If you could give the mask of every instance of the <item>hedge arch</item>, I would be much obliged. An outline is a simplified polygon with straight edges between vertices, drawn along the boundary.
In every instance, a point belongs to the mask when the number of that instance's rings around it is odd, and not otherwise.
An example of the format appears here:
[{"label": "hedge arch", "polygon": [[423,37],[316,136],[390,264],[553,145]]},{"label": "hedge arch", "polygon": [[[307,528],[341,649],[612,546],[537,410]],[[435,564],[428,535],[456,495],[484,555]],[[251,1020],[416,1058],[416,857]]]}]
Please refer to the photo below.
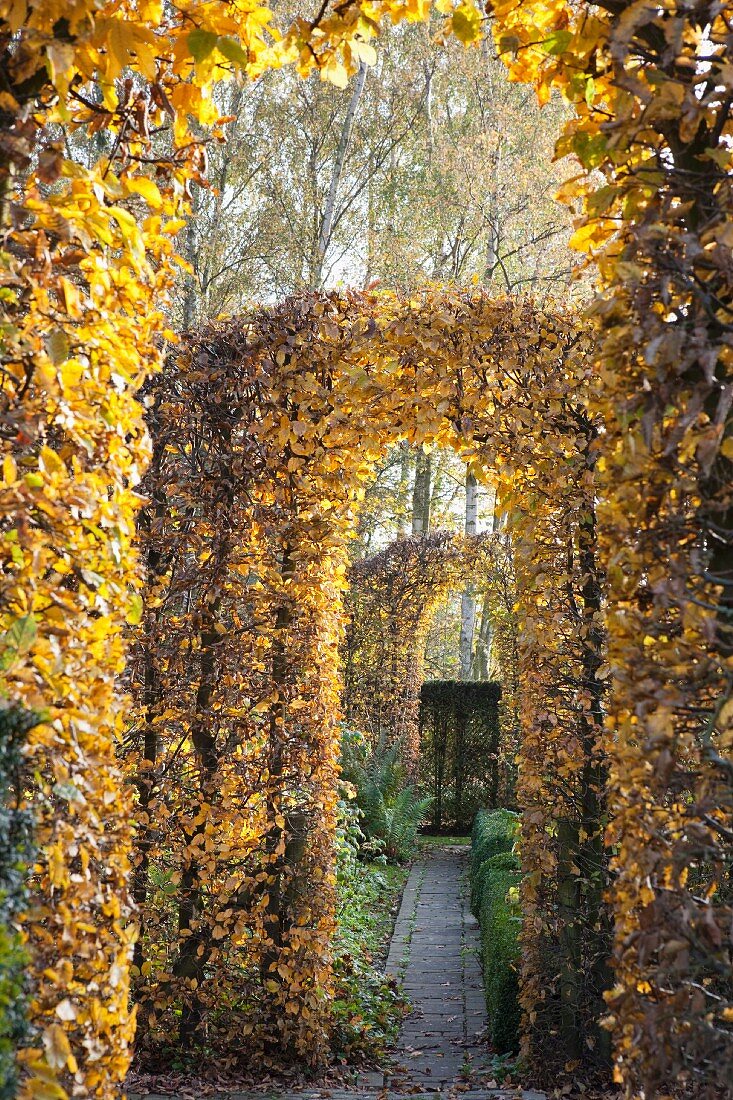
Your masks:
[{"label": "hedge arch", "polygon": [[443,597],[475,574],[490,575],[497,539],[483,535],[468,540],[445,531],[432,531],[425,535],[400,538],[376,554],[353,564],[348,576],[347,623],[343,655],[343,708],[345,720],[373,740],[401,741],[409,765],[416,765],[419,752],[419,715],[425,641],[433,613]]},{"label": "hedge arch", "polygon": [[[519,672],[523,730],[518,798],[524,809],[526,1044],[537,1064],[557,1043],[558,1028],[573,1049],[596,1031],[603,980],[588,980],[599,957],[601,762],[599,751],[602,644],[594,539],[593,422],[588,410],[591,340],[569,315],[543,313],[530,303],[451,291],[405,299],[380,295],[305,296],[192,336],[151,387],[154,457],[144,488],[151,500],[141,525],[148,575],[143,630],[132,661],[132,686],[139,703],[140,723],[129,740],[126,767],[139,792],[135,893],[143,918],[135,968],[144,1044],[154,1048],[178,1027],[183,1045],[205,1041],[232,1057],[243,1055],[243,1034],[264,1058],[318,1059],[327,1041],[333,894],[332,864],[340,687],[338,649],[343,633],[348,540],[365,482],[384,447],[400,439],[453,446],[498,487],[514,546],[522,643]],[[559,906],[560,822],[578,899],[570,944]],[[563,964],[569,953],[582,964],[574,978]]]},{"label": "hedge arch", "polygon": [[[730,983],[733,794],[731,676],[731,348],[731,3],[714,0],[668,2],[498,0],[491,4],[495,42],[514,79],[534,83],[542,103],[557,89],[575,107],[556,152],[575,154],[581,174],[564,188],[565,198],[583,205],[573,246],[588,251],[601,277],[594,311],[602,319],[605,431],[601,474],[603,560],[608,564],[610,660],[615,685],[609,715],[611,842],[615,847],[616,984],[610,999],[618,1078],[630,1097],[681,1078],[706,1097],[730,1092],[733,1007]],[[9,453],[5,464],[4,655],[10,696],[52,717],[29,736],[37,768],[37,903],[27,914],[35,1019],[44,1037],[45,1059],[31,1062],[37,1091],[57,1072],[73,1076],[75,1089],[109,1094],[126,1069],[133,1022],[128,1010],[127,959],[134,929],[125,900],[130,809],[114,759],[124,712],[114,683],[125,657],[124,617],[138,618],[136,560],[131,551],[138,465],[146,456],[137,388],[158,363],[165,321],[155,310],[170,282],[174,218],[161,230],[156,197],[142,234],[101,196],[98,164],[88,171],[75,164],[67,187],[37,190],[43,174],[63,175],[61,155],[53,168],[45,157],[35,172],[16,174],[23,213],[11,235],[7,257]],[[71,87],[102,69],[113,81],[123,62],[108,49],[108,24],[82,3],[75,35],[63,48],[69,68],[46,64],[56,40],[46,38],[49,10],[33,4],[22,27],[23,6],[14,6],[2,32],[16,40],[10,88],[25,85],[29,58],[41,104],[31,117],[7,104],[3,127],[22,162],[57,109],[69,110]],[[177,214],[182,181],[197,177],[199,149],[182,120],[206,104],[209,66],[189,80],[188,17],[176,9],[161,28],[156,70],[176,105],[176,141],[184,157],[157,168],[166,211]],[[357,0],[348,0],[297,29],[300,69],[355,65],[351,42],[363,10]],[[562,568],[559,547],[537,527],[556,587],[526,564],[542,595],[519,608],[524,623],[551,625],[545,597],[558,604]],[[110,105],[112,132],[144,136],[158,85],[150,83]],[[265,46],[257,10],[231,25],[231,10],[209,12],[253,47],[255,73]],[[530,803],[547,779],[535,726],[524,742],[525,786]],[[481,15],[469,2],[446,16],[446,29],[473,40],[480,35]],[[539,719],[552,731],[574,696],[567,682]],[[151,819],[159,813],[155,770],[136,776]],[[67,238],[86,253],[79,285],[65,276]],[[414,18],[415,4],[378,3],[375,17]],[[541,687],[560,673],[541,641]],[[190,614],[190,583],[180,577],[180,616]],[[162,514],[148,517],[153,541],[166,527]],[[149,191],[140,176],[130,180],[130,199]],[[156,707],[158,686],[152,677],[145,706]],[[147,559],[152,576],[163,562],[154,548]],[[170,614],[172,601],[157,606],[158,621]],[[553,653],[574,642],[562,631]],[[117,165],[127,159],[126,142],[119,141]]]}]

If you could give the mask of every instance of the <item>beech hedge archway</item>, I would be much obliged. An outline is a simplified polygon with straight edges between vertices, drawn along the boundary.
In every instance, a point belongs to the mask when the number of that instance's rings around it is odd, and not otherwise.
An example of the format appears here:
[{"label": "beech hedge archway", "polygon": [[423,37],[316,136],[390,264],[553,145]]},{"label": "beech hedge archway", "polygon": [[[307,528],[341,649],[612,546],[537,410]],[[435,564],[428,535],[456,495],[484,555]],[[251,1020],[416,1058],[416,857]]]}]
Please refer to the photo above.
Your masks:
[{"label": "beech hedge archway", "polygon": [[[599,592],[595,557],[591,340],[568,314],[542,312],[526,301],[492,300],[481,293],[428,292],[410,300],[381,295],[305,296],[189,337],[183,350],[149,386],[154,457],[143,488],[152,501],[141,521],[147,572],[143,624],[130,667],[141,720],[128,745],[126,768],[140,795],[134,895],[143,920],[134,966],[142,1044],[154,1047],[178,1029],[183,1046],[203,1040],[222,1051],[242,1053],[242,1035],[265,1057],[319,1058],[327,1040],[330,981],[329,944],[334,918],[332,854],[339,733],[339,661],[348,543],[363,486],[386,445],[400,440],[453,446],[498,487],[518,570],[523,728],[518,798],[524,809],[525,912],[523,993],[528,1051],[549,1051],[560,1028],[572,1048],[595,1034],[606,974],[591,977],[599,956],[602,766]],[[578,904],[569,945],[558,902],[558,823],[577,881]],[[560,991],[562,961],[570,950],[582,965]]]},{"label": "beech hedge archway", "polygon": [[[107,741],[81,723],[90,701],[79,697],[74,747],[48,775],[50,797],[38,805],[39,887],[26,919],[35,1022],[48,1036],[55,1068],[64,1085],[109,1093],[126,1072],[134,1024],[126,996],[133,981],[141,1056],[174,1042],[238,1059],[318,1061],[328,1040],[334,893],[333,863],[343,603],[349,534],[364,485],[383,448],[401,439],[454,447],[497,487],[514,561],[519,651],[516,658],[521,732],[517,797],[522,813],[523,912],[521,993],[525,1052],[539,1081],[576,1056],[604,1059],[602,992],[608,988],[619,1063],[632,1050],[636,1068],[651,1080],[698,1060],[723,1084],[730,1068],[730,991],[726,988],[725,893],[720,890],[727,805],[715,728],[699,750],[689,715],[684,750],[687,784],[658,779],[667,733],[639,744],[638,721],[654,731],[654,698],[671,722],[668,667],[659,656],[631,669],[626,653],[680,644],[661,618],[644,639],[629,638],[629,628],[664,596],[659,586],[668,543],[647,540],[644,563],[628,571],[628,528],[608,507],[607,459],[591,336],[569,314],[540,311],[527,301],[491,300],[481,293],[427,291],[413,299],[367,294],[304,296],[188,337],[162,372],[145,383],[153,450],[139,527],[145,587],[133,607],[128,678],[138,717],[122,741],[122,776]],[[88,571],[78,583],[94,606],[95,646],[88,660],[109,691],[109,668],[121,668],[122,639],[105,640],[108,584]],[[605,731],[603,699],[607,677],[603,591],[606,570],[611,580],[609,652],[617,682]],[[717,660],[710,641],[695,690],[710,709]],[[664,936],[673,928],[695,948],[669,957]],[[705,615],[689,611],[683,639],[689,653]],[[597,551],[596,501],[604,505],[603,558]],[[45,733],[50,749],[70,733],[57,722]],[[50,450],[43,460],[48,479],[64,479]],[[140,927],[130,968],[133,900]],[[46,662],[43,674],[53,678],[53,651],[44,634]],[[615,936],[615,985],[605,964]],[[611,874],[625,887],[602,898]],[[124,784],[136,790],[133,814]],[[676,678],[678,704],[688,689]],[[66,944],[62,964],[53,945]]]},{"label": "beech hedge archway", "polygon": [[489,534],[467,538],[436,529],[421,536],[401,537],[373,556],[354,562],[348,573],[347,620],[342,660],[342,704],[345,720],[376,743],[380,740],[401,741],[407,765],[416,767],[420,748],[419,729],[420,691],[424,676],[424,650],[431,619],[441,599],[474,576],[486,577],[485,588],[493,587],[489,579],[495,573],[495,560],[502,554],[501,540]]},{"label": "beech hedge archway", "polygon": [[[250,332],[259,368],[236,391],[202,359],[198,383],[221,395],[218,413],[190,377],[172,389],[199,402],[201,437],[184,446],[167,417],[172,398],[156,400],[174,452],[157,449],[156,469],[170,471],[178,445],[181,484],[158,488],[145,520],[147,565],[154,592],[133,672],[145,737],[125,740],[142,822],[134,893],[195,898],[200,866],[216,868],[212,844],[251,858],[266,820],[270,861],[283,841],[276,793],[249,832],[213,834],[165,786],[185,755],[205,791],[217,758],[211,734],[215,666],[235,650],[218,612],[241,588],[252,640],[248,675],[261,675],[262,696],[228,715],[227,760],[240,733],[256,736],[239,767],[264,784],[256,759],[272,731],[271,777],[284,765],[284,708],[284,657],[306,656],[310,636],[338,629],[342,527],[305,485],[317,449],[343,460],[356,411],[414,437],[448,436],[500,471],[520,562],[523,669],[537,656],[537,699],[525,699],[522,774],[526,892],[524,1004],[543,1019],[542,943],[559,941],[547,899],[558,865],[548,817],[566,821],[574,790],[596,790],[599,681],[611,674],[606,735],[615,932],[615,983],[608,997],[617,1077],[630,1098],[680,1080],[706,1098],[728,1093],[733,1075],[731,946],[733,515],[730,381],[732,350],[731,3],[724,0],[572,0],[496,0],[489,4],[494,41],[513,79],[533,84],[542,103],[559,91],[573,107],[555,152],[574,156],[580,174],[563,187],[564,200],[581,205],[572,247],[587,252],[600,277],[592,312],[601,322],[597,360],[604,391],[592,398],[587,450],[580,415],[576,442],[562,368],[538,405],[520,395],[524,365],[556,338],[574,361],[570,328],[518,306],[483,311],[470,306],[388,306],[378,326],[372,300],[346,302],[292,307],[247,326],[228,331],[250,363]],[[131,845],[130,802],[115,759],[126,716],[116,685],[127,654],[122,624],[141,615],[134,541],[138,470],[148,457],[137,388],[158,367],[166,332],[162,304],[173,278],[173,237],[202,154],[185,120],[210,118],[211,63],[247,41],[246,73],[255,75],[284,56],[269,46],[261,10],[208,5],[204,52],[192,47],[189,12],[167,7],[150,56],[150,10],[126,11],[126,27],[144,50],[110,51],[108,22],[85,0],[68,35],[48,4],[14,4],[2,25],[10,49],[3,130],[10,153],[0,170],[10,216],[5,264],[5,393],[3,660],[10,699],[50,717],[29,734],[38,855],[33,903],[26,916],[33,1012],[44,1050],[27,1052],[31,1092],[54,1091],[56,1074],[70,1089],[110,1094],[127,1069],[134,1022],[128,995],[129,955],[135,932],[126,895]],[[316,67],[339,81],[355,64],[364,7],[346,0],[285,37],[303,72]],[[197,941],[199,917],[181,906],[178,949],[144,959],[139,984],[151,993],[143,1026],[153,1028],[205,947]],[[99,77],[109,86],[103,116],[116,139],[112,159],[82,167],[47,123],[59,116],[94,134],[100,121],[74,89]],[[593,507],[578,512],[552,478],[568,467],[590,503],[598,474],[602,557],[608,588],[608,667],[597,664],[602,620],[596,573],[588,570],[595,531]],[[271,487],[251,496],[253,524],[288,516],[285,559],[260,548],[262,528],[249,525],[238,548],[195,521],[205,513],[236,525],[247,484]],[[195,654],[202,671],[192,729],[161,770],[151,762],[176,726],[159,701],[189,690],[173,678]],[[307,414],[289,432],[286,409],[306,411],[287,369],[310,331],[330,346],[304,375],[314,397],[337,418],[324,434]],[[497,344],[481,416],[475,416],[471,335],[451,330],[451,314],[478,326],[477,347]],[[174,155],[157,162],[155,184],[128,151],[173,114]],[[410,360],[410,348],[439,356],[438,370],[416,370],[436,407],[395,385],[390,425],[387,386]],[[317,673],[308,674],[296,702],[311,737],[319,705],[329,702],[318,744],[328,744],[332,698]],[[170,852],[173,867],[188,850],[183,872],[147,867],[150,841],[168,837],[166,812],[187,842]],[[482,12],[463,1],[443,13],[445,30],[470,43],[481,38]],[[428,18],[432,4],[377,0],[373,20]],[[236,393],[265,404],[247,445],[237,435]],[[378,331],[398,354],[358,373],[359,352]],[[306,985],[295,989],[283,960],[294,1034],[306,1032]],[[317,468],[323,494],[339,514],[348,492],[335,469]],[[198,648],[185,652],[180,624],[193,614],[195,567],[209,586],[191,627]],[[532,413],[541,408],[571,428],[539,438]],[[563,983],[563,1018],[571,1024],[579,1011],[570,968]],[[328,788],[328,754],[309,779],[307,799]],[[195,1033],[206,1014],[204,993],[185,1015],[184,1030]],[[300,548],[308,523],[324,544],[321,562]],[[166,621],[168,655],[157,664],[149,654]],[[599,847],[582,826],[582,844],[598,875]],[[592,437],[597,409],[606,417],[597,463]],[[249,911],[256,893],[243,888],[230,912]],[[288,618],[295,593],[308,600],[303,617]],[[272,625],[262,591],[276,595],[279,618]],[[116,79],[125,67],[147,79],[130,84]],[[572,555],[560,551],[566,532],[575,531]],[[217,597],[217,568],[227,581],[226,599]],[[203,497],[187,498],[199,472]],[[234,918],[210,930],[214,944]],[[195,456],[207,453],[220,478]],[[168,495],[182,511],[166,514]]]}]

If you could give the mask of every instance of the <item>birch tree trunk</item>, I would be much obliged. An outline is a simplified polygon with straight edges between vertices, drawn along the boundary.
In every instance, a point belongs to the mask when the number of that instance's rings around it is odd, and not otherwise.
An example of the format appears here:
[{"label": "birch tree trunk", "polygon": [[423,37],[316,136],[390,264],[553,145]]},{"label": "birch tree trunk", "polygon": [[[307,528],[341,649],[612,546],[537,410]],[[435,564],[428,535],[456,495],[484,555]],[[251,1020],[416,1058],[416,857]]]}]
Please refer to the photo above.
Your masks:
[{"label": "birch tree trunk", "polygon": [[[472,659],[470,679],[474,680],[483,681],[490,679],[491,653],[493,638],[493,624],[492,603],[490,595],[487,591],[483,597],[477,635]],[[493,487],[489,492],[489,502],[487,512],[485,516],[489,524],[489,532],[494,533],[496,526],[496,491]]]},{"label": "birch tree trunk", "polygon": [[322,288],[326,253],[329,247],[333,230],[339,186],[351,138],[356,114],[364,89],[367,71],[367,64],[360,60],[359,68],[353,88],[351,97],[344,120],[332,170],[328,193],[320,226],[313,266],[311,282],[312,288],[317,290]]},{"label": "birch tree trunk", "polygon": [[472,660],[470,678],[474,680],[484,681],[489,679],[490,657],[492,642],[492,611],[490,595],[486,593],[483,599],[475,648]]},{"label": "birch tree trunk", "polygon": [[[476,599],[474,586],[469,584],[461,595],[461,620],[459,654],[460,670],[460,679],[467,680],[471,675],[474,630],[476,613]],[[471,471],[467,468],[466,481],[466,498],[464,532],[466,537],[476,536],[477,531],[478,491],[477,480]]]}]

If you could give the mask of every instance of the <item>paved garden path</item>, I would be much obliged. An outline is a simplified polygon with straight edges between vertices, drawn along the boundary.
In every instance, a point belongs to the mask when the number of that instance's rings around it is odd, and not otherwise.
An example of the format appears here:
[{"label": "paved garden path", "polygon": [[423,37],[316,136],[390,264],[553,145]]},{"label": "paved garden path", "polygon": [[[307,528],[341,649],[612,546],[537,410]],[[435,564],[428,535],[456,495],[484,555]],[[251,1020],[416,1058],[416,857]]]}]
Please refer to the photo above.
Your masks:
[{"label": "paved garden path", "polygon": [[405,993],[413,1006],[403,1025],[391,1072],[386,1073],[384,1085],[391,1092],[459,1091],[465,1099],[522,1096],[524,1100],[542,1100],[542,1093],[495,1090],[485,1035],[487,1021],[479,952],[479,927],[469,908],[467,875],[468,849],[464,847],[454,846],[430,850],[414,865],[406,885],[385,969],[402,980]]}]

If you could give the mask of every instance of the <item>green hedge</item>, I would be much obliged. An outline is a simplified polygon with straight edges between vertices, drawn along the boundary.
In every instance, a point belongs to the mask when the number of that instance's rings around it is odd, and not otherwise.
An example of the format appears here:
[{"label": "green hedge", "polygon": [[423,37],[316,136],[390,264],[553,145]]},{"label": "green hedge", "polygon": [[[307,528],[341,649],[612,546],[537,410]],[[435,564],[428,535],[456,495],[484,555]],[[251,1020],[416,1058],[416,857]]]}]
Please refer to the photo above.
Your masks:
[{"label": "green hedge", "polygon": [[518,937],[521,923],[517,889],[521,880],[519,862],[513,849],[518,826],[518,816],[506,810],[479,811],[474,824],[471,854],[471,884],[472,908],[480,923],[483,970],[490,1033],[496,1052],[500,1054],[513,1053],[518,1049],[520,1019],[517,966],[519,957]]},{"label": "green hedge", "polygon": [[32,856],[32,819],[29,813],[18,808],[23,770],[23,747],[27,733],[38,719],[17,707],[0,706],[0,1100],[9,1100],[16,1095],[17,1081],[15,1066],[15,1051],[27,1033],[24,974],[27,961],[16,928],[16,920],[25,900],[27,868]]},{"label": "green hedge", "polygon": [[455,830],[457,835],[463,834],[481,806],[496,806],[500,780],[499,760],[501,735],[500,720],[501,685],[497,682],[436,680],[423,683],[420,692],[420,776],[422,784],[432,797],[432,829],[439,833],[447,826]]},{"label": "green hedge", "polygon": [[518,827],[518,816],[505,808],[491,811],[481,810],[476,816],[474,821],[470,859],[472,896],[471,903],[473,912],[478,916],[480,900],[478,893],[481,867],[490,858],[502,852],[512,851]]}]

